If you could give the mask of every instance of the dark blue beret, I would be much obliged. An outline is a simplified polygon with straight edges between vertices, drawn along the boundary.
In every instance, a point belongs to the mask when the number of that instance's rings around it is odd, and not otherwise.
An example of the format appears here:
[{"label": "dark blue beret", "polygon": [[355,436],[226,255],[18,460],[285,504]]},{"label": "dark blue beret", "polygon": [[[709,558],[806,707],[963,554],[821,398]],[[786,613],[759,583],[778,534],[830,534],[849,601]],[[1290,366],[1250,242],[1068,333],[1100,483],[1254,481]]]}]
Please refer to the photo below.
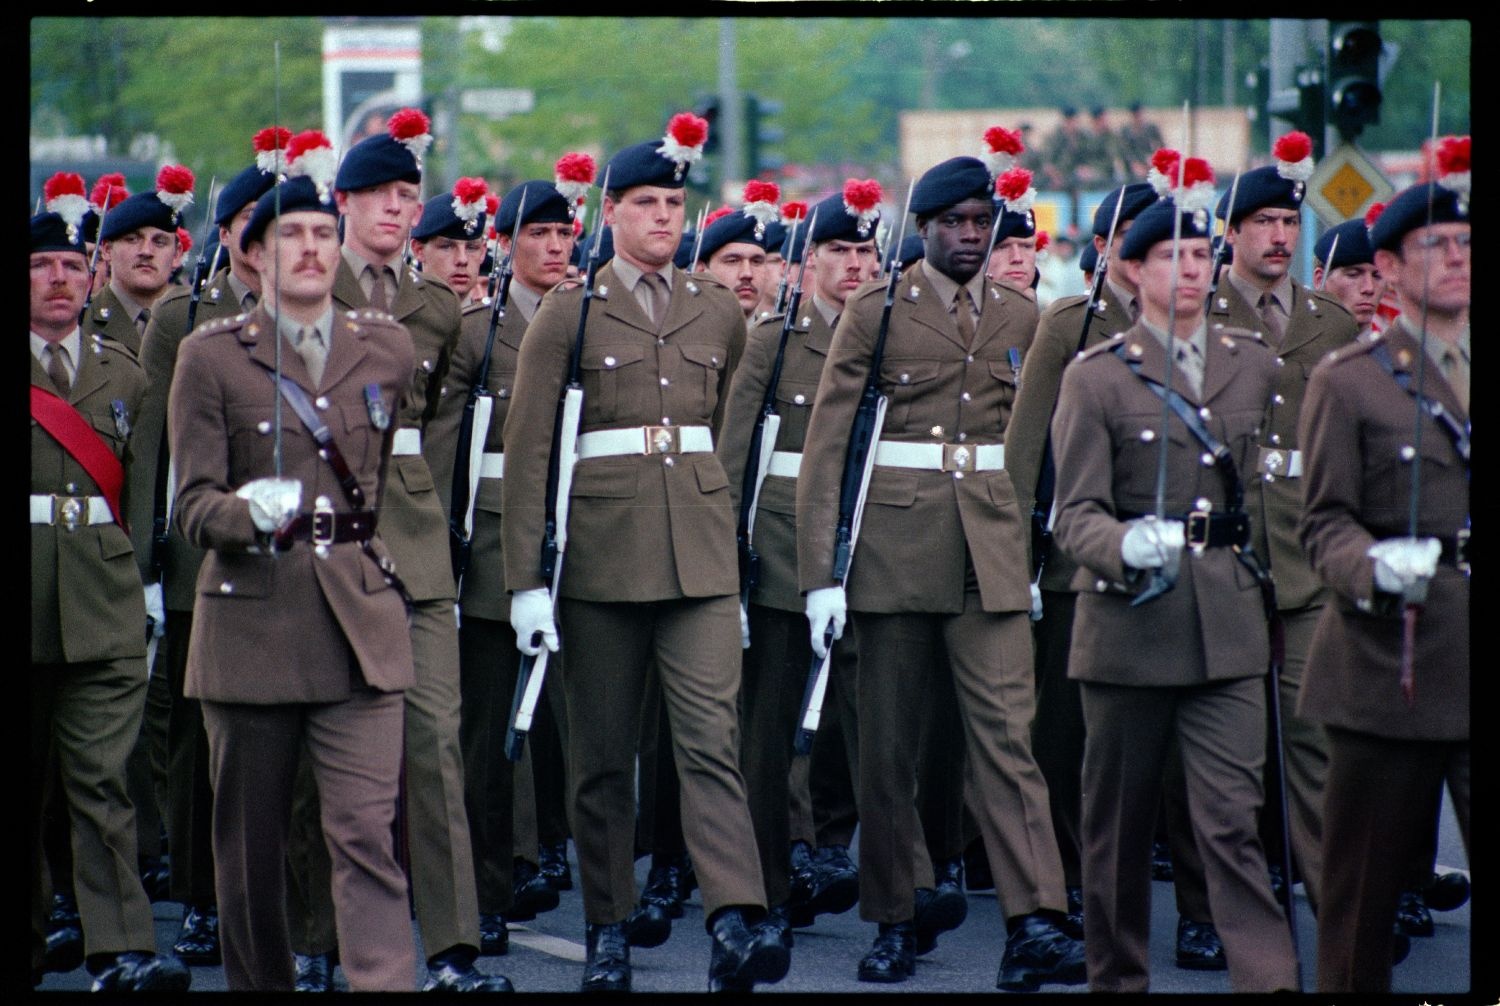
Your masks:
[{"label": "dark blue beret", "polygon": [[489,244],[487,241],[485,255],[481,263],[479,272],[481,276],[487,276],[491,274],[495,267],[495,261]]},{"label": "dark blue beret", "polygon": [[[1366,264],[1373,264],[1373,250],[1367,229],[1362,219],[1352,219],[1329,229],[1319,238],[1314,247],[1314,258],[1328,269]],[[1329,260],[1330,251],[1333,255],[1333,261]]]},{"label": "dark blue beret", "polygon": [[[1178,213],[1175,202],[1164,198],[1141,213],[1125,236],[1121,245],[1120,258],[1131,260],[1143,260],[1151,248],[1161,241],[1170,241],[1173,234],[1174,218]],[[1181,212],[1181,239],[1212,238],[1211,223],[1205,218],[1200,226],[1192,212]]]},{"label": "dark blue beret", "polygon": [[[1228,222],[1232,226],[1237,225],[1243,217],[1265,208],[1300,210],[1305,193],[1305,184],[1284,178],[1279,174],[1276,166],[1270,165],[1243,172],[1240,177],[1232,215]],[[1218,203],[1215,214],[1217,218],[1224,219],[1228,208],[1230,189],[1226,191]]]},{"label": "dark blue beret", "polygon": [[766,225],[763,242],[768,254],[775,254],[786,258],[786,250],[785,246],[790,234],[790,228],[776,220]]},{"label": "dark blue beret", "polygon": [[[864,233],[860,232],[860,222],[858,216],[848,211],[841,191],[822,200],[809,210],[809,218],[815,209],[818,217],[810,239],[814,242],[837,240],[852,243],[861,243],[874,238],[879,221],[879,216],[864,226]],[[916,210],[916,193],[913,198],[913,211]],[[916,192],[920,192],[923,183],[919,182]]]},{"label": "dark blue beret", "polygon": [[417,224],[413,227],[410,236],[413,241],[428,241],[437,237],[444,237],[459,241],[485,238],[487,215],[481,212],[471,224],[458,217],[452,205],[455,197],[451,191],[447,191],[426,201]]},{"label": "dark blue beret", "polygon": [[1132,220],[1157,200],[1158,196],[1153,186],[1145,182],[1136,182],[1117,188],[1108,193],[1096,209],[1093,218],[1092,233],[1102,238],[1108,238],[1111,224],[1114,219],[1115,208],[1123,190],[1123,202],[1120,206],[1120,222]]},{"label": "dark blue beret", "polygon": [[1035,221],[1032,213],[1017,213],[1007,209],[1002,214],[1000,225],[996,235],[996,245],[1011,237],[1025,238],[1034,236],[1036,232]]},{"label": "dark blue beret", "polygon": [[59,213],[45,212],[30,218],[31,243],[30,252],[59,251],[74,251],[85,255],[84,237],[80,228],[77,232],[77,240],[70,239],[67,224]]},{"label": "dark blue beret", "polygon": [[347,192],[357,191],[397,180],[420,184],[422,179],[422,170],[417,158],[406,145],[384,132],[362,140],[349,149],[339,166],[335,180],[335,189]]},{"label": "dark blue beret", "polygon": [[134,194],[109,209],[104,219],[100,239],[104,241],[112,241],[143,227],[154,227],[175,235],[177,219],[172,208],[160,199],[154,190]]},{"label": "dark blue beret", "polygon": [[925,245],[920,235],[908,234],[902,241],[897,253],[897,258],[902,269],[906,269],[924,257],[925,251]]},{"label": "dark blue beret", "polygon": [[536,179],[527,181],[511,189],[501,202],[496,214],[495,223],[497,233],[510,234],[516,228],[516,217],[523,191],[525,194],[525,215],[522,224],[537,223],[572,222],[569,201],[557,189],[554,182]]},{"label": "dark blue beret", "polygon": [[338,210],[334,201],[323,202],[312,179],[306,176],[298,176],[275,187],[261,196],[240,240],[241,251],[247,251],[252,243],[259,241],[277,213],[277,195],[280,195],[280,212],[284,214],[301,211],[312,211],[321,212],[337,218]]},{"label": "dark blue beret", "polygon": [[676,268],[686,270],[691,267],[693,250],[696,239],[696,231],[684,231],[679,241],[679,245],[672,262]]},{"label": "dark blue beret", "polygon": [[1084,247],[1079,259],[1079,268],[1086,273],[1093,273],[1098,265],[1099,259],[1098,250],[1092,242],[1088,242]]},{"label": "dark blue beret", "polygon": [[719,250],[731,243],[749,243],[765,249],[764,238],[755,237],[756,220],[739,209],[714,220],[704,228],[702,242],[699,255],[699,263],[705,263]]},{"label": "dark blue beret", "polygon": [[99,219],[98,215],[92,208],[85,212],[82,223],[82,229],[84,240],[91,243],[98,240]]},{"label": "dark blue beret", "polygon": [[[586,269],[587,263],[587,258],[593,247],[596,232],[585,235],[575,242],[574,255],[576,256],[575,263],[580,270]],[[599,267],[604,266],[614,255],[612,232],[611,227],[605,226],[600,239],[600,247],[598,263]]]},{"label": "dark blue beret", "polygon": [[658,139],[629,146],[618,152],[608,161],[609,189],[619,192],[638,186],[647,185],[665,188],[684,188],[689,171],[684,169],[679,177],[677,164],[659,151],[664,142]]},{"label": "dark blue beret", "polygon": [[255,202],[276,183],[276,176],[272,173],[263,171],[256,165],[251,165],[235,176],[220,192],[215,210],[215,224],[227,227],[244,207]]},{"label": "dark blue beret", "polygon": [[986,165],[976,157],[960,156],[945,161],[927,170],[917,182],[912,194],[910,212],[920,218],[933,216],[943,210],[971,198],[987,199],[993,197],[994,181]]},{"label": "dark blue beret", "polygon": [[1435,183],[1419,183],[1400,192],[1388,203],[1371,229],[1369,239],[1373,249],[1398,251],[1404,236],[1412,230],[1428,226],[1428,188],[1432,189],[1432,223],[1469,223],[1467,211],[1459,206],[1458,194]]}]

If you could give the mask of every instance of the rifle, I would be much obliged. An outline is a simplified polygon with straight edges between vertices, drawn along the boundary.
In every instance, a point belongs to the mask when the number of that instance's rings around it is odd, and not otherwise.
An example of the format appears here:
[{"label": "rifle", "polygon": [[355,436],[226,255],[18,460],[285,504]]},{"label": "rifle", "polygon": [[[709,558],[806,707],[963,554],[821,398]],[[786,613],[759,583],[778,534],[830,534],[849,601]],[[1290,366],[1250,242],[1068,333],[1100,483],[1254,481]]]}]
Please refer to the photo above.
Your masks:
[{"label": "rifle", "polygon": [[1319,292],[1325,289],[1328,276],[1332,269],[1337,247],[1341,234],[1336,234],[1330,245],[1330,247],[1326,262],[1323,269],[1321,278],[1315,287]]},{"label": "rifle", "polygon": [[109,208],[113,185],[106,187],[103,204],[100,209],[98,227],[96,234],[95,247],[90,258],[89,267],[89,282],[85,299],[79,315],[79,324],[83,325],[87,317],[94,291],[96,271],[101,249],[104,242],[102,236]]},{"label": "rifle", "polygon": [[513,270],[513,262],[527,194],[523,188],[511,237],[510,250],[497,270],[497,288],[492,300],[485,348],[466,400],[457,438],[449,520],[450,557],[456,586],[460,586],[471,557],[473,506],[477,490],[480,455],[483,451],[493,409],[493,397],[487,386],[493,347],[500,320],[504,317]]},{"label": "rifle", "polygon": [[[590,305],[593,298],[604,228],[601,206],[601,224],[596,230],[585,268],[583,294],[576,337],[570,355],[568,380],[559,399],[553,432],[544,505],[545,519],[540,566],[543,581],[549,584],[551,601],[555,612],[566,544],[569,497],[573,470],[577,460],[576,444],[583,406],[583,389],[580,370],[581,355]],[[505,745],[505,756],[513,762],[521,759],[527,734],[531,728],[546,673],[550,651],[543,647],[537,655],[523,655],[516,684]],[[609,190],[610,169],[607,165],[601,187],[601,200]]]},{"label": "rifle", "polygon": [[1237,190],[1241,175],[1241,171],[1237,169],[1228,197],[1224,221],[1224,232],[1221,236],[1212,261],[1210,286],[1204,302],[1211,308],[1219,284],[1220,272],[1225,248],[1227,244],[1227,234],[1230,229],[1234,206],[1236,202]]},{"label": "rifle", "polygon": [[[846,585],[874,463],[875,448],[890,399],[879,390],[879,374],[901,268],[899,260],[892,256],[881,320],[866,382],[851,428],[841,484],[838,522],[836,527],[833,578],[842,586]],[[794,748],[798,754],[809,754],[820,720],[832,653],[833,634],[831,625],[824,633],[824,657],[813,656],[809,670]],[[914,178],[909,186],[898,235],[890,247],[899,247],[904,235],[915,183]]]},{"label": "rifle", "polygon": [[699,260],[705,223],[707,215],[707,204],[701,208],[697,223],[692,253],[688,270],[689,273],[696,271]]},{"label": "rifle", "polygon": [[[807,251],[804,246],[803,259],[783,317],[778,347],[746,461],[737,527],[741,605],[748,605],[750,593],[758,581],[759,557],[752,545],[753,524],[760,490],[766,474],[779,430],[781,418],[775,411],[775,394],[783,366],[788,337],[800,302],[807,261]],[[799,219],[793,221],[790,238],[794,245]],[[808,230],[809,237],[816,218],[815,209]]]},{"label": "rifle", "polygon": [[[791,229],[782,250],[784,265],[775,300],[773,313],[780,313],[784,311],[792,315],[796,310],[787,310],[785,298],[788,287],[788,275],[790,271],[791,260],[796,247],[795,240],[797,230],[802,216],[793,217]],[[807,251],[805,239],[803,255],[805,259]],[[799,289],[801,278],[799,273]],[[809,226],[809,235],[812,227]]]}]

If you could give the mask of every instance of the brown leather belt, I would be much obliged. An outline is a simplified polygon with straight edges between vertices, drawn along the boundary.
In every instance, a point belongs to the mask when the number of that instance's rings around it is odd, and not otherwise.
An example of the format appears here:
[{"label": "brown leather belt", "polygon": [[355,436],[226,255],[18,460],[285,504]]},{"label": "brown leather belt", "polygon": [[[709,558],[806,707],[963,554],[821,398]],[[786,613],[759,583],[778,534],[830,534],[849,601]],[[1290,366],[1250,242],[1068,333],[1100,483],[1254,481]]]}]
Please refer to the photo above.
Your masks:
[{"label": "brown leather belt", "polygon": [[301,513],[275,535],[278,549],[297,541],[307,541],[317,545],[337,544],[369,541],[374,535],[376,519],[373,511],[362,511],[347,513],[336,513],[330,510],[317,510],[312,513]]}]

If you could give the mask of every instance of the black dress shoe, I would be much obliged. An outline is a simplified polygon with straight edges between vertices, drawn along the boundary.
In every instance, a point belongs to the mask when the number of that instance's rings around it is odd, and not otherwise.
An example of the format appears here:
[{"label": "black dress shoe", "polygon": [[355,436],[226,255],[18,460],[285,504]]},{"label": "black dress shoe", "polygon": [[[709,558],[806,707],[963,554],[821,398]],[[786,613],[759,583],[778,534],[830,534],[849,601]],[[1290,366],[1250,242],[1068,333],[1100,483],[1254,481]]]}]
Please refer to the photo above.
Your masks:
[{"label": "black dress shoe", "polygon": [[191,981],[190,972],[186,966],[171,956],[144,952],[125,952],[117,955],[112,963],[94,975],[93,992],[182,992],[189,988]]},{"label": "black dress shoe", "polygon": [[962,891],[948,888],[920,888],[916,890],[914,905],[915,954],[921,956],[936,948],[938,934],[957,928],[965,921],[967,913],[967,900]]},{"label": "black dress shoe", "polygon": [[1468,901],[1470,896],[1470,880],[1464,873],[1454,871],[1449,873],[1434,874],[1432,880],[1423,892],[1424,902],[1430,910],[1441,911],[1451,911],[1460,907]]},{"label": "black dress shoe", "polygon": [[753,926],[747,924],[742,909],[730,907],[717,911],[710,926],[711,950],[708,978],[709,992],[750,992],[756,982],[775,983],[784,978],[789,968],[790,954],[774,925],[757,924]]},{"label": "black dress shoe", "polygon": [[1083,943],[1066,935],[1053,921],[1039,913],[1033,913],[1008,922],[1009,933],[996,982],[997,988],[1007,991],[1032,991],[1044,984],[1082,985],[1087,978]]},{"label": "black dress shoe", "polygon": [[1173,881],[1174,873],[1169,844],[1163,840],[1153,840],[1151,865],[1153,881]]},{"label": "black dress shoe", "polygon": [[567,839],[553,843],[544,843],[539,846],[539,860],[540,872],[554,889],[560,891],[570,890],[574,888],[567,856]]},{"label": "black dress shoe", "polygon": [[982,891],[993,890],[995,886],[986,850],[981,839],[975,839],[965,850],[963,855],[968,891]]},{"label": "black dress shoe", "polygon": [[629,992],[631,987],[631,969],[629,947],[623,922],[607,925],[586,924],[586,950],[587,956],[581,988],[582,992]]},{"label": "black dress shoe", "polygon": [[172,949],[173,953],[186,964],[198,966],[222,964],[222,958],[219,936],[219,921],[215,905],[203,906],[188,906],[184,914],[180,931]]},{"label": "black dress shoe", "polygon": [[934,862],[933,867],[935,879],[934,888],[940,891],[951,889],[963,895],[965,888],[965,871],[963,858],[961,854],[942,861]]},{"label": "black dress shoe", "polygon": [[657,905],[670,918],[681,918],[684,912],[683,905],[698,884],[687,853],[683,852],[671,856],[657,857],[653,855],[653,862],[641,897],[642,902]]},{"label": "black dress shoe", "polygon": [[513,922],[533,921],[539,913],[550,911],[558,907],[560,900],[558,892],[542,874],[537,866],[521,858],[515,858],[513,869],[513,898],[511,908],[503,913],[505,920]]},{"label": "black dress shoe", "polygon": [[659,905],[642,901],[621,925],[629,945],[648,949],[660,946],[670,937],[672,923],[671,919]]},{"label": "black dress shoe", "polygon": [[294,982],[294,992],[335,992],[334,975],[334,962],[331,954],[324,953],[310,955],[294,954],[295,971]]},{"label": "black dress shoe", "polygon": [[1067,903],[1067,913],[1064,919],[1059,923],[1059,927],[1070,937],[1077,940],[1084,940],[1083,894],[1081,887],[1067,887],[1066,891]]},{"label": "black dress shoe", "polygon": [[497,913],[480,913],[479,919],[480,939],[480,956],[502,956],[508,954],[508,929],[504,915]]},{"label": "black dress shoe", "polygon": [[139,857],[139,874],[143,889],[151,903],[170,900],[170,868],[164,856]]},{"label": "black dress shoe", "polygon": [[867,982],[896,983],[904,981],[915,972],[915,928],[912,921],[892,924],[881,923],[871,950],[861,961],[858,967],[858,980]]},{"label": "black dress shoe", "polygon": [[43,973],[66,973],[75,970],[84,964],[84,943],[77,903],[72,894],[54,893],[52,909],[48,918],[44,952],[41,969]]},{"label": "black dress shoe", "polygon": [[513,986],[508,978],[502,975],[488,975],[478,970],[471,961],[463,960],[441,959],[429,963],[428,977],[423,987],[423,992],[480,992],[503,993],[514,992]]},{"label": "black dress shoe", "polygon": [[794,945],[794,938],[793,927],[786,904],[771,907],[768,911],[766,920],[763,924],[774,929],[782,943],[790,950]]},{"label": "black dress shoe", "polygon": [[1199,922],[1180,916],[1177,929],[1176,952],[1176,966],[1181,969],[1211,971],[1227,970],[1227,961],[1220,938],[1214,925],[1208,922]]},{"label": "black dress shoe", "polygon": [[1432,937],[1434,930],[1433,919],[1421,894],[1414,891],[1403,891],[1399,897],[1396,915],[1397,926],[1410,937]]},{"label": "black dress shoe", "polygon": [[845,846],[831,846],[813,853],[805,842],[792,843],[789,912],[793,926],[800,928],[811,925],[818,914],[842,914],[857,904],[859,889],[857,870],[849,859]]}]

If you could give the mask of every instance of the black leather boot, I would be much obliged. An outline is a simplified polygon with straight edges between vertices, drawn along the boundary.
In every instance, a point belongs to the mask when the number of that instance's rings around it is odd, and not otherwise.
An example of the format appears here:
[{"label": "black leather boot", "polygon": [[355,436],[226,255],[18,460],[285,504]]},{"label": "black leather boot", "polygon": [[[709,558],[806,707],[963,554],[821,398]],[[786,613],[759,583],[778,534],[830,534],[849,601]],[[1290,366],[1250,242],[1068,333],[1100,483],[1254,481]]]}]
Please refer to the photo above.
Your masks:
[{"label": "black leather boot", "polygon": [[1176,946],[1176,967],[1188,970],[1218,971],[1227,970],[1227,961],[1220,938],[1214,925],[1210,922],[1199,922],[1183,917],[1179,917]]},{"label": "black leather boot", "polygon": [[539,864],[541,873],[555,890],[561,891],[573,889],[573,882],[567,856],[567,839],[552,843],[542,843],[539,847]]},{"label": "black leather boot", "polygon": [[185,910],[180,931],[172,949],[173,953],[184,963],[190,965],[217,965],[223,963],[219,939],[217,910],[215,905],[197,906],[190,905]]},{"label": "black leather boot", "polygon": [[311,955],[294,954],[295,973],[294,980],[294,992],[335,992],[334,973],[334,960],[331,954],[324,953]]},{"label": "black leather boot", "polygon": [[710,923],[711,952],[708,976],[709,992],[750,992],[756,982],[775,983],[784,978],[789,968],[790,952],[782,942],[777,928],[762,921],[754,925],[748,924],[741,908],[731,906],[717,910]]},{"label": "black leather boot", "polygon": [[1424,901],[1429,909],[1437,911],[1451,911],[1460,907],[1468,901],[1470,896],[1470,880],[1464,873],[1453,871],[1441,874],[1434,874],[1431,881],[1423,892]]},{"label": "black leather boot", "polygon": [[502,914],[507,921],[522,922],[534,920],[538,914],[556,909],[560,902],[560,895],[535,864],[521,858],[515,858],[513,866],[513,899],[511,908]]},{"label": "black leather boot", "polygon": [[1046,914],[1034,913],[1007,921],[1009,933],[997,979],[997,988],[1008,991],[1032,991],[1044,984],[1082,985],[1087,979],[1083,942],[1068,937]]},{"label": "black leather boot", "polygon": [[514,991],[510,980],[504,975],[488,975],[478,970],[474,963],[477,953],[476,948],[468,946],[456,946],[428,960],[428,977],[423,987],[425,992],[479,992],[506,993]]},{"label": "black leather boot", "polygon": [[928,953],[936,947],[938,934],[957,928],[965,921],[967,913],[967,900],[961,889],[947,888],[920,888],[916,890],[914,902],[915,912],[914,923],[916,943],[915,951],[918,956]]},{"label": "black leather boot", "polygon": [[1061,929],[1070,937],[1077,940],[1084,940],[1083,893],[1081,887],[1067,887],[1066,892],[1068,910],[1065,919],[1059,924]]},{"label": "black leather boot", "polygon": [[642,904],[656,904],[671,919],[681,918],[684,913],[683,904],[697,884],[687,852],[683,852],[672,856],[654,857],[641,898]]},{"label": "black leather boot", "polygon": [[849,859],[845,846],[831,846],[813,853],[805,842],[792,842],[790,861],[792,869],[790,879],[789,916],[795,928],[810,926],[818,914],[840,914],[852,908],[858,901],[858,873]]},{"label": "black leather boot", "polygon": [[172,956],[145,952],[123,952],[116,955],[97,970],[89,968],[94,977],[92,992],[184,992],[190,987],[191,977],[188,968]]},{"label": "black leather boot", "polygon": [[629,945],[648,949],[660,946],[670,937],[672,925],[671,918],[659,904],[646,902],[643,900],[622,924]]},{"label": "black leather boot", "polygon": [[508,927],[504,916],[499,913],[487,913],[481,912],[479,917],[480,939],[480,956],[502,956],[508,954]]},{"label": "black leather boot", "polygon": [[605,925],[586,924],[586,948],[587,956],[581,988],[582,992],[629,992],[631,987],[631,970],[629,944],[625,937],[624,922]]},{"label": "black leather boot", "polygon": [[1403,932],[1412,937],[1431,937],[1435,929],[1432,917],[1421,893],[1409,890],[1401,893],[1398,900],[1396,919],[1399,926]]},{"label": "black leather boot", "polygon": [[861,961],[858,968],[858,979],[865,982],[896,983],[904,981],[914,973],[916,940],[914,922],[880,923],[878,933],[870,951]]}]

